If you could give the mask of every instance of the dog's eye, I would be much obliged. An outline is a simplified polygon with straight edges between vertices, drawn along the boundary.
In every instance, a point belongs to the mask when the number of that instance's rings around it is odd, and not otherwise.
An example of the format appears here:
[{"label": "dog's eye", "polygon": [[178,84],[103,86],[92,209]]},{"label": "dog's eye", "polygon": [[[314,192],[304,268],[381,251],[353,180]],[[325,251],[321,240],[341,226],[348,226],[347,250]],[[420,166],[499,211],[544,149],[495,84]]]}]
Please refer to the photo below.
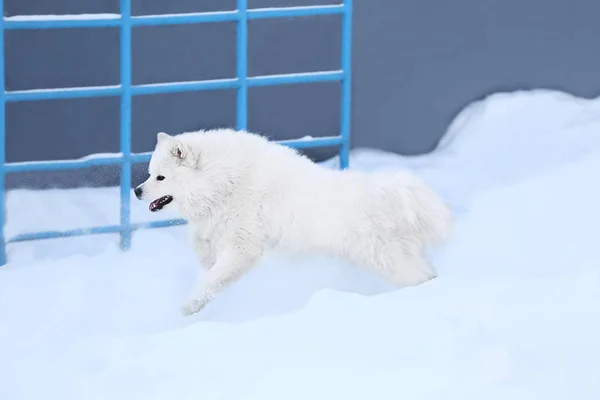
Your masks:
[{"label": "dog's eye", "polygon": [[159,181],[161,181],[165,179],[165,177],[161,175],[158,175],[156,179]]}]

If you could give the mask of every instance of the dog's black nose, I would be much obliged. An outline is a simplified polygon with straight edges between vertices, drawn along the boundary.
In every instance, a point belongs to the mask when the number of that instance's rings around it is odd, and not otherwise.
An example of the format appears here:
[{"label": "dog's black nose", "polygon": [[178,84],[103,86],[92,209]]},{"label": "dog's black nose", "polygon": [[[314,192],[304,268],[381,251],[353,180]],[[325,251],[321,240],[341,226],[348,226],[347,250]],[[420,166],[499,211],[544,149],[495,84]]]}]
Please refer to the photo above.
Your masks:
[{"label": "dog's black nose", "polygon": [[135,188],[134,192],[137,198],[140,199],[141,194],[142,196],[142,191],[143,191],[141,187],[136,187],[138,188]]}]

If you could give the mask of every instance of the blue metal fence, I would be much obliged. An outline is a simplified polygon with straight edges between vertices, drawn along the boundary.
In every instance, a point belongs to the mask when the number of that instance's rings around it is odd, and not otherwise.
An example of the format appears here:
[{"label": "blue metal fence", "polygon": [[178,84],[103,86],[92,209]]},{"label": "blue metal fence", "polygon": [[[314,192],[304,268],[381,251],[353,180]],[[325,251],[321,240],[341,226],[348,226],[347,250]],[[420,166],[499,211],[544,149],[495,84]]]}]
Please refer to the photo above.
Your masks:
[{"label": "blue metal fence", "polygon": [[[122,250],[130,249],[132,232],[139,229],[171,226],[186,223],[180,219],[136,224],[130,222],[131,163],[147,162],[150,158],[150,153],[131,154],[131,96],[138,95],[224,89],[237,89],[236,128],[242,130],[247,128],[247,91],[249,87],[332,81],[341,81],[341,103],[340,132],[338,136],[308,139],[280,141],[281,144],[296,148],[339,146],[340,168],[348,167],[350,142],[351,36],[352,0],[345,0],[338,5],[253,9],[247,9],[247,0],[237,0],[237,10],[218,12],[135,16],[131,16],[131,0],[120,0],[120,14],[104,14],[22,17],[6,17],[0,20],[0,46],[4,49],[4,30],[110,27],[120,27],[120,65],[121,85],[113,86],[28,90],[5,92],[4,50],[0,55],[0,186],[0,265],[6,264],[6,243],[107,233],[120,233]],[[116,225],[58,231],[37,232],[20,234],[7,240],[4,235],[5,185],[5,174],[15,172],[78,169],[101,165],[120,165],[120,224]],[[105,96],[121,96],[120,137],[120,155],[113,157],[92,157],[76,160],[6,163],[5,131],[6,103],[11,102],[74,98],[99,97]],[[200,81],[131,85],[131,29],[136,26],[150,26],[237,21],[237,78]],[[247,77],[247,20],[257,19],[314,16],[340,13],[342,20],[341,70]],[[3,0],[0,0],[0,10],[4,10]]]}]

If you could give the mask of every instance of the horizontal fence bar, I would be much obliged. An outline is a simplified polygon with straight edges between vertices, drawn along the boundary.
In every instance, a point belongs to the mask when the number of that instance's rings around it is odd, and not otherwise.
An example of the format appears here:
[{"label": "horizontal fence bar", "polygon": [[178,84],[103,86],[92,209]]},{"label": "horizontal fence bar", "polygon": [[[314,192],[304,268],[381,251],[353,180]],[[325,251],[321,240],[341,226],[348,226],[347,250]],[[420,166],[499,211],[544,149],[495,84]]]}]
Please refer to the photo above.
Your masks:
[{"label": "horizontal fence bar", "polygon": [[[46,89],[40,89],[17,91],[5,91],[6,102],[33,101],[98,97],[117,96],[121,94],[123,88],[119,85],[112,86],[85,87]],[[177,93],[193,91],[201,91],[239,88],[239,81],[236,77],[229,79],[221,79],[197,81],[144,84],[131,86],[131,95],[146,95],[166,93]],[[324,71],[304,73],[296,73],[247,77],[247,84],[252,87],[335,81],[341,81],[344,77],[344,73],[341,69],[336,71]]]},{"label": "horizontal fence bar", "polygon": [[[97,156],[90,156],[74,160],[38,161],[7,163],[4,167],[5,173],[13,173],[37,171],[51,171],[80,169],[98,166],[115,165],[120,165],[122,161],[122,157],[119,152],[113,155]],[[319,147],[338,146],[343,142],[341,136],[333,136],[331,137],[321,137],[317,138],[309,137],[305,139],[284,140],[275,142],[282,145],[299,149]],[[131,163],[140,163],[147,162],[151,159],[152,152],[146,152],[142,153],[131,153]]]},{"label": "horizontal fence bar", "polygon": [[136,223],[132,224],[133,230],[139,230],[149,228],[163,228],[168,227],[185,225],[187,222],[183,219],[173,219],[171,220],[156,221],[141,223]]},{"label": "horizontal fence bar", "polygon": [[38,161],[9,163],[5,164],[5,172],[10,173],[36,171],[67,170],[79,169],[97,166],[112,165],[120,165],[122,158],[121,156],[101,157],[93,157],[93,156],[75,160]]},{"label": "horizontal fence bar", "polygon": [[[13,243],[47,239],[67,238],[72,237],[102,234],[120,233],[123,228],[119,225],[110,225],[108,226],[86,228],[82,228],[59,231],[47,231],[19,234],[8,239],[7,243]],[[131,224],[130,229],[133,230],[138,230],[152,228],[160,228],[185,225],[186,221],[182,219],[172,219],[174,220],[156,221]]]},{"label": "horizontal fence bar", "polygon": [[332,137],[325,137],[315,138],[299,139],[278,141],[276,142],[282,145],[298,149],[302,149],[318,147],[328,147],[337,146],[341,145],[342,141],[341,136],[334,136]]},{"label": "horizontal fence bar", "polygon": [[250,77],[246,79],[249,87],[267,86],[289,84],[312,83],[316,82],[337,81],[342,80],[344,76],[343,71],[340,70],[336,71],[328,71],[304,73],[297,73],[274,75],[260,76]]},{"label": "horizontal fence bar", "polygon": [[340,14],[345,11],[345,4],[340,4],[338,5],[314,6],[282,7],[279,7],[254,9],[250,9],[247,11],[248,19],[258,19],[283,18],[313,16]]},{"label": "horizontal fence bar", "polygon": [[[4,17],[4,27],[8,30],[39,29],[84,28],[115,27],[120,26],[122,19],[120,14],[79,14],[77,15],[24,15]],[[240,17],[237,9],[229,11],[152,15],[131,16],[131,26],[152,26],[209,23],[235,21]],[[251,9],[247,10],[247,19],[254,19],[287,18],[341,14],[345,11],[345,5],[338,5],[314,6],[282,7]]]},{"label": "horizontal fence bar", "polygon": [[46,231],[20,234],[8,239],[8,243],[11,243],[37,240],[44,239],[65,238],[79,236],[100,234],[117,233],[121,232],[121,226],[116,225],[100,227],[83,228],[61,231]]},{"label": "horizontal fence bar", "polygon": [[133,95],[145,95],[165,93],[173,93],[195,91],[201,91],[223,89],[231,89],[236,88],[240,85],[235,77],[231,79],[223,79],[199,81],[178,82],[168,83],[145,84],[141,85],[134,85],[131,90]]},{"label": "horizontal fence bar", "polygon": [[131,162],[134,163],[140,163],[149,162],[151,158],[152,152],[143,152],[145,153],[140,153],[132,154],[131,157]]},{"label": "horizontal fence bar", "polygon": [[84,87],[45,89],[38,89],[15,91],[6,91],[5,96],[6,102],[33,101],[84,98],[118,96],[121,94],[122,89],[120,85],[116,85],[112,86]]},{"label": "horizontal fence bar", "polygon": [[133,26],[157,26],[168,25],[191,24],[205,23],[226,22],[236,21],[238,18],[238,13],[236,9],[232,11],[196,13],[169,14],[133,16],[131,18],[131,22]]},{"label": "horizontal fence bar", "polygon": [[4,26],[5,30],[42,29],[79,28],[89,28],[116,27],[121,24],[121,14],[77,14],[75,15],[23,15],[4,17]]}]

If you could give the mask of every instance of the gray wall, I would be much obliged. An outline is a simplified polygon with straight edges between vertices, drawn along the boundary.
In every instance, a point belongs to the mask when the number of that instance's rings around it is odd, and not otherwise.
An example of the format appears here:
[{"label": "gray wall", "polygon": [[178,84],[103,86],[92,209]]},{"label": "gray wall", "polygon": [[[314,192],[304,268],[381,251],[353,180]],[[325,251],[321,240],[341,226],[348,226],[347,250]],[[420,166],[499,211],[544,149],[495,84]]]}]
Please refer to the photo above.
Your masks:
[{"label": "gray wall", "polygon": [[[352,145],[380,148],[409,155],[431,151],[455,115],[467,104],[492,92],[540,87],[561,89],[587,98],[600,94],[600,23],[600,2],[593,0],[354,0]],[[119,31],[115,28],[30,31],[6,32],[6,90],[116,84],[119,80]],[[15,103],[7,106],[7,161],[45,160],[75,158],[92,153],[119,151],[119,98]],[[235,77],[235,23],[135,28],[133,36],[133,84]],[[287,20],[251,21],[249,28],[249,75],[254,75],[339,69],[341,21],[339,15]],[[339,83],[322,83],[251,89],[249,93],[249,128],[279,140],[307,135],[320,136],[337,134],[339,127]],[[152,150],[157,131],[178,131],[235,125],[235,91],[206,92],[144,96],[133,98],[133,152]],[[118,12],[118,0],[5,0],[5,15]],[[118,181],[118,167],[45,174],[19,174],[8,177],[9,186],[115,185]],[[133,14],[148,14],[226,10],[235,8],[235,0],[133,0]],[[249,0],[249,7],[331,4],[336,0]],[[333,148],[308,152],[315,160],[334,155]],[[144,178],[143,165],[134,172],[134,183]]]}]

